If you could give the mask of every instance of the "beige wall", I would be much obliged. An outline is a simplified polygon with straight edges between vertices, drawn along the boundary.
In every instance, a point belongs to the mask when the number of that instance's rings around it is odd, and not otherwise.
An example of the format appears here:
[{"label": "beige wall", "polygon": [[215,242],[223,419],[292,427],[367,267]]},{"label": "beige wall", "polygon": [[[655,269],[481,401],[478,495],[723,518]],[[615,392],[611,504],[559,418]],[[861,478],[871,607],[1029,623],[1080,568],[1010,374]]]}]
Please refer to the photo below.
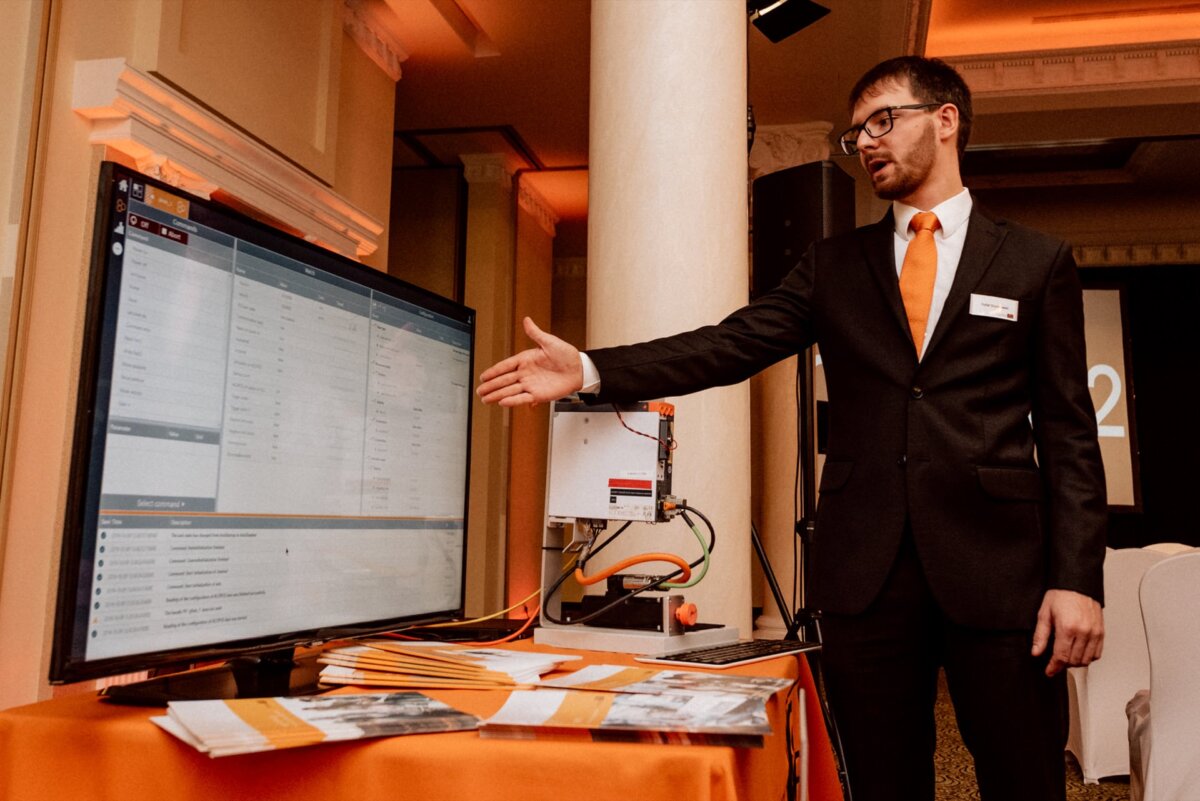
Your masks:
[{"label": "beige wall", "polygon": [[[18,335],[19,368],[13,397],[10,501],[2,522],[6,532],[0,582],[0,644],[6,655],[0,662],[0,709],[48,697],[47,671],[72,433],[93,195],[98,165],[105,154],[88,142],[89,122],[72,111],[72,81],[76,60],[103,58],[143,59],[154,21],[165,17],[184,20],[186,34],[210,41],[214,30],[223,30],[236,3],[213,0],[146,0],[96,3],[89,0],[61,0],[57,6],[48,89],[46,144],[37,172],[26,288],[29,313]],[[278,130],[302,130],[302,140],[325,152],[332,189],[377,218],[386,221],[390,182],[391,127],[394,84],[379,73],[340,32],[339,7],[328,0],[295,0],[323,20],[317,28],[329,36],[328,55],[339,60],[320,74],[339,76],[337,85],[288,85],[288,92],[271,85],[276,73],[246,70],[246,60],[262,41],[271,41],[271,54],[279,48],[302,50],[312,43],[289,38],[316,34],[281,23],[268,4],[239,4],[240,36],[219,40],[231,58],[203,58],[203,70],[186,60],[171,66],[173,82],[212,92],[213,109],[237,123],[239,107],[221,107],[233,95],[254,98],[253,126],[269,146],[303,164],[295,139],[272,140]],[[386,263],[386,246],[367,259],[375,266]],[[180,32],[167,26],[162,33],[163,43]],[[294,103],[296,91],[310,98],[306,103]],[[317,132],[316,120],[336,121]]]},{"label": "beige wall", "polygon": [[450,168],[398,169],[393,173],[388,273],[446,297],[457,298],[461,292],[460,260],[461,252],[460,234],[465,196],[462,170]]},{"label": "beige wall", "polygon": [[[269,144],[330,184],[339,181],[337,141],[340,130],[353,131],[338,125],[343,107],[339,102],[342,45],[341,0],[296,0],[248,3],[243,0],[126,0],[92,5],[135,7],[132,62],[160,75],[210,108],[217,109],[252,135]],[[391,103],[374,111],[391,111]]]},{"label": "beige wall", "polygon": [[[20,287],[23,275],[28,189],[38,130],[36,123],[40,116],[42,77],[49,20],[49,6],[46,0],[32,0],[10,10],[0,31],[0,107],[8,110],[0,124],[0,208],[3,212],[0,222],[0,381],[0,460],[7,447],[9,425],[8,400],[11,383],[13,328],[19,315]],[[0,515],[7,504],[5,474],[0,469]],[[0,525],[0,573],[3,569],[5,528]]]}]

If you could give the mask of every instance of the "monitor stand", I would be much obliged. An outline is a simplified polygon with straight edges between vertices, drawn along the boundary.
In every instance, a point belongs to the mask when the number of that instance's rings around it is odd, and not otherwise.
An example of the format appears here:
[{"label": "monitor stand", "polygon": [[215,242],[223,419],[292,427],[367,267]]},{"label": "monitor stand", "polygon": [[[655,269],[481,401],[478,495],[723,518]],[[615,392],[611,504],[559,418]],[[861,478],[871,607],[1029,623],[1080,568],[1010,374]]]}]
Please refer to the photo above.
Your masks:
[{"label": "monitor stand", "polygon": [[113,703],[147,706],[164,706],[170,701],[312,695],[323,691],[317,682],[320,667],[315,654],[296,660],[292,649],[288,648],[253,656],[237,657],[223,664],[155,677],[135,683],[105,687],[98,694],[105,700]]}]

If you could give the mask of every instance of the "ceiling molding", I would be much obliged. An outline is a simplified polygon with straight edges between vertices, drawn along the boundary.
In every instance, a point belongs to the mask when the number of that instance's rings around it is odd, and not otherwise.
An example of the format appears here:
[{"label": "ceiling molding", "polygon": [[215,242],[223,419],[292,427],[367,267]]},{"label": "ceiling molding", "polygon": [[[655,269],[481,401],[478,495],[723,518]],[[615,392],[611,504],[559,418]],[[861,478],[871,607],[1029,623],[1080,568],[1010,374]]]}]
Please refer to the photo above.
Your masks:
[{"label": "ceiling molding", "polygon": [[1194,85],[1200,81],[1200,41],[1189,41],[963,56],[944,56],[944,60],[956,67],[965,78],[975,96],[1011,96],[1071,93],[1117,89],[1131,89]]},{"label": "ceiling molding", "polygon": [[389,29],[399,24],[393,11],[381,0],[343,0],[342,11],[343,29],[365,54],[395,82],[402,78],[401,64],[409,57],[404,47],[390,34]]},{"label": "ceiling molding", "polygon": [[426,0],[436,11],[471,54],[477,58],[500,56],[500,51],[486,32],[456,0]]},{"label": "ceiling molding", "polygon": [[1200,265],[1200,241],[1196,242],[1152,243],[1130,243],[1098,244],[1075,246],[1073,251],[1077,264],[1082,267],[1186,265]]},{"label": "ceiling molding", "polygon": [[451,127],[447,128],[394,130],[394,138],[408,149],[428,166],[448,166],[457,163],[457,157],[464,152],[504,152],[512,159],[517,159],[526,162],[513,169],[546,170],[546,166],[513,125],[497,124]]},{"label": "ceiling molding", "polygon": [[90,123],[89,143],[113,148],[134,160],[139,169],[204,197],[219,189],[303,234],[304,238],[356,259],[375,253],[384,230],[384,223],[331,189],[327,184],[222,117],[149,74],[118,58],[76,62],[71,108]]},{"label": "ceiling molding", "polygon": [[518,179],[518,188],[517,195],[519,207],[529,213],[538,223],[541,228],[552,238],[556,235],[556,226],[560,218],[549,203],[532,187],[526,182]]}]

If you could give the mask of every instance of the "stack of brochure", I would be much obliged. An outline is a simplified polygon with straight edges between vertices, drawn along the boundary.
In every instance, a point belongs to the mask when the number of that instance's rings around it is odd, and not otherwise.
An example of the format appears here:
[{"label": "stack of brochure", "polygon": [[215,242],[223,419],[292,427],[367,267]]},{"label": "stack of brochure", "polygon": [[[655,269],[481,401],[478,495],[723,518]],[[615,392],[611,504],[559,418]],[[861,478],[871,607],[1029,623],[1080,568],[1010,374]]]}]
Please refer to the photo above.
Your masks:
[{"label": "stack of brochure", "polygon": [[169,702],[167,715],[151,718],[157,725],[202,752],[216,757],[380,736],[469,730],[477,728],[479,719],[419,693],[403,692],[374,694],[345,694],[301,697]]},{"label": "stack of brochure", "polygon": [[442,644],[406,643],[376,639],[359,645],[335,648],[325,652],[317,660],[325,665],[320,674],[320,683],[397,688],[450,689],[509,689],[534,683],[543,675],[565,662],[581,658],[572,656]]},{"label": "stack of brochure", "polygon": [[766,734],[771,732],[765,704],[774,693],[793,686],[792,680],[677,670],[659,670],[611,665],[592,665],[560,678],[541,681],[537,690],[513,692],[503,707],[480,726],[481,737],[496,737],[611,740],[760,747]]}]

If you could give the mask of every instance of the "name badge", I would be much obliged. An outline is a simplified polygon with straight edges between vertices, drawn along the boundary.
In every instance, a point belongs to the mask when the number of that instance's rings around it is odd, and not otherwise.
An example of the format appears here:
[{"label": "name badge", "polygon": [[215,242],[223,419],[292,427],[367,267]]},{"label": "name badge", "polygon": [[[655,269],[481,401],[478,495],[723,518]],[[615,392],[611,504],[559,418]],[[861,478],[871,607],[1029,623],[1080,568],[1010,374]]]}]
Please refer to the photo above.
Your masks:
[{"label": "name badge", "polygon": [[977,294],[970,294],[969,314],[1015,322],[1018,318],[1018,301],[1000,297]]}]

